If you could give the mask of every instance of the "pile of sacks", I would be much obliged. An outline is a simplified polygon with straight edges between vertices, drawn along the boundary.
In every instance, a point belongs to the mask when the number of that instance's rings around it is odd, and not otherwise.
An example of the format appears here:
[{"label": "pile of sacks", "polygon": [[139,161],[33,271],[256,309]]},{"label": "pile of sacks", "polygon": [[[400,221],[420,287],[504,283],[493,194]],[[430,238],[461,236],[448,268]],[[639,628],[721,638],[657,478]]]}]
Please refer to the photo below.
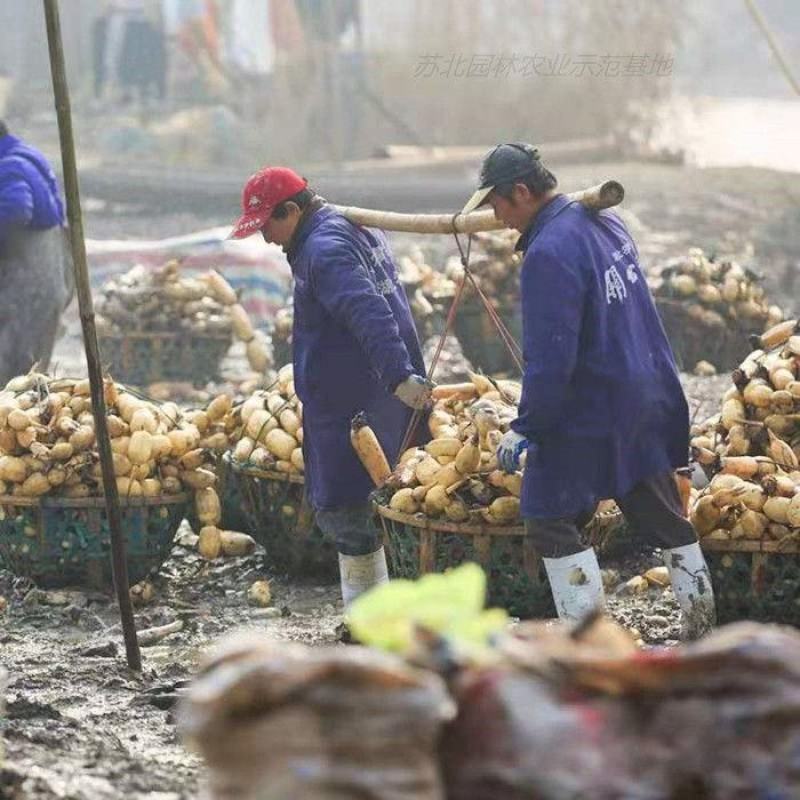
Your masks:
[{"label": "pile of sacks", "polygon": [[[453,639],[408,618],[405,626],[414,646],[402,656],[359,647],[308,647],[270,642],[255,632],[229,639],[206,662],[179,710],[179,725],[188,743],[202,754],[209,766],[208,789],[211,800],[368,797],[378,800],[487,800],[493,798],[532,800],[705,797],[725,799],[798,796],[797,746],[800,734],[800,633],[787,629],[743,623],[722,629],[701,642],[683,647],[642,652],[624,630],[603,619],[590,619],[573,628],[534,623],[498,630],[485,615],[449,619]],[[382,634],[387,644],[399,642],[398,618],[390,631],[384,624]],[[430,619],[444,619],[449,595],[440,595],[439,610]],[[491,643],[478,632],[491,628]]]}]

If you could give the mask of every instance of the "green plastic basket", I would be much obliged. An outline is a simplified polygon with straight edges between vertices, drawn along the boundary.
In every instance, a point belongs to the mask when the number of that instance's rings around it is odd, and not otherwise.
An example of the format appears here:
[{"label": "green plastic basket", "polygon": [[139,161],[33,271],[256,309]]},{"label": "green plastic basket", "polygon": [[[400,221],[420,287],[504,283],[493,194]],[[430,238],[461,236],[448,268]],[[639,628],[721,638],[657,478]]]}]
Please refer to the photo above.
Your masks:
[{"label": "green plastic basket", "polygon": [[152,383],[166,381],[186,381],[201,386],[218,377],[221,363],[232,343],[231,334],[220,334],[199,336],[186,332],[166,333],[129,332],[124,334],[104,334],[100,340],[101,357],[116,380],[135,386],[146,386]]},{"label": "green plastic basket", "polygon": [[[112,585],[109,531],[104,498],[24,498],[0,495],[0,564],[16,574],[30,578],[44,588],[74,585],[105,589]],[[160,566],[170,553],[174,537],[187,509],[189,495],[181,494],[151,498],[120,498],[123,531],[125,538],[129,579],[132,584],[145,577],[149,571]]]},{"label": "green plastic basket", "polygon": [[760,541],[746,540],[725,541],[701,539],[712,578],[719,625],[742,620],[787,624],[800,627],[800,548],[796,542],[781,543],[773,540]]},{"label": "green plastic basket", "polygon": [[231,470],[237,473],[245,517],[248,522],[249,533],[265,548],[268,566],[293,578],[335,582],[338,578],[338,558],[335,545],[316,525],[313,511],[305,498],[303,476],[260,469],[231,462]]}]

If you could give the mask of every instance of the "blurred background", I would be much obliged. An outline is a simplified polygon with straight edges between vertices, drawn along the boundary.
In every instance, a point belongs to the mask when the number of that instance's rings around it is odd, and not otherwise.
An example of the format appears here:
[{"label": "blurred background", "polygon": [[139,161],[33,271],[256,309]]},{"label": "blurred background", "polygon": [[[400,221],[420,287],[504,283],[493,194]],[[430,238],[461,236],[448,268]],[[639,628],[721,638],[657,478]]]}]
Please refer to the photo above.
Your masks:
[{"label": "blurred background", "polygon": [[[507,0],[500,2],[456,0],[369,0],[71,0],[61,6],[74,106],[83,134],[105,153],[135,154],[138,158],[251,165],[265,160],[340,161],[374,156],[388,145],[487,145],[499,139],[529,138],[539,142],[615,137],[619,146],[649,147],[707,162],[732,155],[728,144],[720,154],[696,133],[698,117],[719,129],[727,118],[740,124],[750,110],[769,125],[798,105],[743,0],[710,0],[698,5],[679,0]],[[52,107],[41,3],[24,0],[4,0],[0,9],[0,99],[7,115],[28,121]],[[759,0],[759,5],[789,57],[800,52],[800,14],[794,0]],[[772,144],[750,158],[778,157]],[[786,153],[793,167],[800,168],[800,157]]]},{"label": "blurred background", "polygon": [[[436,0],[75,0],[60,4],[88,232],[95,238],[165,237],[226,223],[235,217],[244,178],[266,163],[286,163],[299,168],[330,201],[405,211],[455,211],[472,188],[482,154],[497,141],[527,140],[536,143],[567,191],[611,176],[622,180],[628,190],[624,210],[646,256],[653,261],[697,246],[730,253],[763,268],[774,285],[791,295],[800,259],[800,147],[800,106],[790,73],[800,74],[800,11],[795,0],[753,0],[784,57],[783,67],[745,0],[661,0]],[[0,112],[12,128],[60,162],[41,2],[5,0],[0,5]],[[453,247],[441,237],[428,241],[432,249]]]}]

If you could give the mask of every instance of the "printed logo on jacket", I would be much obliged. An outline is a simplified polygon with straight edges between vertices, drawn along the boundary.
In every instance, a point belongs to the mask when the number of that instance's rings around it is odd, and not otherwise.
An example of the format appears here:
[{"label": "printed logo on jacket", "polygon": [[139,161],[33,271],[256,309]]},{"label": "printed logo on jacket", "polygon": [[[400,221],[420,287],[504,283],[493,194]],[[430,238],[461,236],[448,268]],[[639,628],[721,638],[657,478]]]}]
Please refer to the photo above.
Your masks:
[{"label": "printed logo on jacket", "polygon": [[[639,280],[639,268],[632,255],[634,249],[632,243],[625,243],[620,250],[616,250],[611,253],[611,257],[615,263],[607,268],[604,275],[606,298],[607,304],[611,305],[615,300],[623,305],[628,295],[627,283],[634,286]],[[625,280],[617,267],[617,264],[624,272]]]}]

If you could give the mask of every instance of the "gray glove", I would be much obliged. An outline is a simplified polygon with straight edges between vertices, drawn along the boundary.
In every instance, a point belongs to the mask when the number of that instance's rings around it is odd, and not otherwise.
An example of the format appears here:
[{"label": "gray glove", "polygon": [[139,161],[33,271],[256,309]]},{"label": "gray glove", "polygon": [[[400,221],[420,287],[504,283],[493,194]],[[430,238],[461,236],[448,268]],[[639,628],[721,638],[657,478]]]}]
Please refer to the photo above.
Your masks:
[{"label": "gray glove", "polygon": [[404,381],[397,386],[394,393],[397,398],[406,405],[415,410],[422,409],[430,398],[432,389],[432,384],[424,378],[418,375],[411,375]]}]

